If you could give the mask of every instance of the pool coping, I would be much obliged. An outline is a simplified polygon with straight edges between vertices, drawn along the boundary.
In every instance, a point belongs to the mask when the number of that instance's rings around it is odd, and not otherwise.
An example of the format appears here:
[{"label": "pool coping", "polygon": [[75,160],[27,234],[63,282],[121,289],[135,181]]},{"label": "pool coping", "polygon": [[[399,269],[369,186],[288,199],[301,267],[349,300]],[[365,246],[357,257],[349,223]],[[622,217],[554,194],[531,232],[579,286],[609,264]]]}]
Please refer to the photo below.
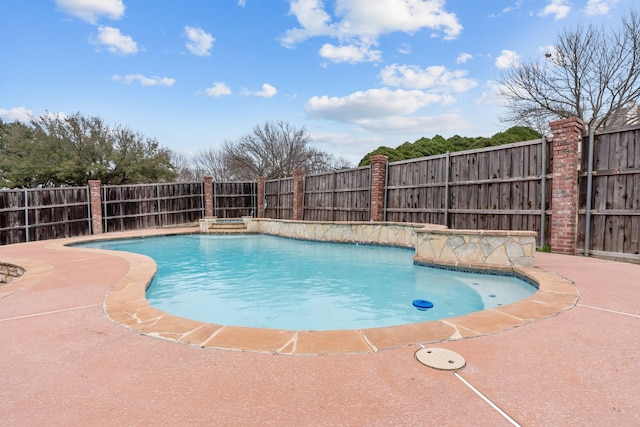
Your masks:
[{"label": "pool coping", "polygon": [[[452,266],[477,269],[505,271],[524,276],[538,284],[538,291],[529,297],[514,303],[465,315],[411,324],[386,327],[348,330],[310,331],[298,331],[232,326],[206,323],[169,314],[150,305],[144,294],[156,271],[156,262],[149,257],[134,253],[69,246],[78,243],[92,241],[180,234],[197,234],[198,230],[191,228],[149,230],[115,235],[108,234],[53,240],[47,243],[47,248],[68,251],[86,251],[97,252],[126,259],[130,266],[129,271],[106,295],[102,303],[105,316],[113,322],[140,334],[202,348],[257,352],[284,355],[317,355],[355,353],[372,353],[411,345],[436,343],[494,334],[555,316],[575,306],[580,296],[580,292],[573,282],[555,273],[535,267],[512,267],[496,268],[469,264]],[[3,292],[12,291],[36,283],[39,276],[50,275],[50,268],[32,261],[27,265],[17,260],[10,260],[25,269],[25,275],[0,288]]]}]

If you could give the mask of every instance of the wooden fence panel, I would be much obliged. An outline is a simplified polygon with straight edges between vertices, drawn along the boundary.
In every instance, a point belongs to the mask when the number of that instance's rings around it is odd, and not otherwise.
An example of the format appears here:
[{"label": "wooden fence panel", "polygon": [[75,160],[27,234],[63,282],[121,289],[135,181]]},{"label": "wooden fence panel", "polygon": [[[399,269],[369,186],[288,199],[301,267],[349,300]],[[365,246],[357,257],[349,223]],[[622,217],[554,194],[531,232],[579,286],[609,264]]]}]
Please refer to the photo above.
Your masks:
[{"label": "wooden fence panel", "polygon": [[339,170],[333,172],[334,176],[334,197],[333,216],[335,221],[369,221],[370,199],[370,167],[361,167],[363,168]]},{"label": "wooden fence panel", "polygon": [[0,190],[0,244],[7,244],[84,235],[91,233],[89,205],[89,195],[87,187],[67,187],[63,188],[49,188],[14,190]]},{"label": "wooden fence panel", "polygon": [[[582,152],[579,182],[579,210],[577,243],[579,251],[584,251],[586,233],[589,233],[589,252],[596,255],[613,256],[640,260],[640,126],[632,126],[615,129],[595,135],[593,145],[592,189],[591,196],[587,192],[589,149],[589,136],[582,139]],[[589,222],[589,230],[587,230],[587,198],[591,199],[591,208]]]},{"label": "wooden fence panel", "polygon": [[221,218],[240,218],[244,216],[254,216],[256,211],[257,189],[256,181],[245,181],[243,182],[213,182],[213,188],[214,216]]},{"label": "wooden fence panel", "polygon": [[265,198],[266,202],[265,217],[275,219],[293,219],[293,189],[294,181],[293,177],[265,181]]},{"label": "wooden fence panel", "polygon": [[394,222],[409,222],[443,224],[444,220],[446,178],[445,180],[446,160],[445,154],[413,160],[390,163],[388,166],[386,216],[386,220]]},{"label": "wooden fence panel", "polygon": [[333,192],[335,176],[331,171],[327,173],[304,176],[303,216],[303,219],[311,221],[332,221],[334,212],[333,209],[335,204]]},{"label": "wooden fence panel", "polygon": [[[465,229],[518,230],[532,230],[541,233],[542,219],[542,140],[537,140],[451,154],[451,178],[452,198],[449,210],[450,221],[448,225],[452,228]],[[551,182],[551,142],[546,142],[546,158],[544,171],[545,181],[545,241],[548,242],[549,234]]]},{"label": "wooden fence panel", "polygon": [[29,190],[29,205],[35,209],[29,209],[29,240],[43,240],[75,236],[90,234],[90,224],[89,195],[87,187],[70,187],[68,188],[58,188]]},{"label": "wooden fence panel", "polygon": [[103,209],[104,231],[106,232],[142,229],[160,227],[160,214],[158,204],[158,186],[155,184],[143,184],[141,185],[130,185],[108,186],[103,186]]},{"label": "wooden fence panel", "polygon": [[25,190],[2,190],[0,193],[0,244],[4,245],[7,244],[26,242],[25,199]]},{"label": "wooden fence panel", "polygon": [[195,222],[204,216],[203,193],[203,183],[199,182],[193,182],[191,183],[181,183],[159,184],[159,191],[160,209],[161,215],[160,219],[162,226],[166,226],[183,224]]},{"label": "wooden fence panel", "polygon": [[[424,222],[447,225],[456,229],[524,230],[540,231],[542,220],[542,139],[518,143],[391,163],[388,168],[386,217],[387,221],[410,222]],[[545,181],[545,241],[548,241],[549,233],[551,181],[551,142],[546,142]]]},{"label": "wooden fence panel", "polygon": [[109,186],[103,186],[103,219],[105,232],[142,229],[189,223],[196,221],[203,216],[203,183],[169,183],[167,184],[152,184]]},{"label": "wooden fence panel", "polygon": [[303,208],[303,219],[313,221],[368,221],[370,217],[370,181],[371,171],[370,167],[361,167],[359,168],[338,170],[326,173],[306,176],[304,183]]}]

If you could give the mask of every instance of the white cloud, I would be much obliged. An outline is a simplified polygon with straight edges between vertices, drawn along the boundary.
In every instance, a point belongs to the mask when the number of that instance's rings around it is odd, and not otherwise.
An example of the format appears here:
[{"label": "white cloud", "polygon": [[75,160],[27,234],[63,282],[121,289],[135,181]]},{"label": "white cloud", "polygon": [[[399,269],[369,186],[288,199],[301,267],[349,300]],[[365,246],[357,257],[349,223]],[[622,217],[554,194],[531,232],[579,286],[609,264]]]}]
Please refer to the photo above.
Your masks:
[{"label": "white cloud", "polygon": [[502,11],[502,13],[508,13],[518,9],[522,6],[523,2],[521,0],[517,0],[514,5],[505,7]]},{"label": "white cloud", "polygon": [[231,95],[232,93],[231,89],[224,83],[222,82],[215,82],[212,87],[205,89],[204,92],[207,95],[215,97],[218,97],[226,95]]},{"label": "white cloud", "polygon": [[290,0],[290,15],[295,15],[301,27],[287,30],[281,40],[282,44],[286,46],[291,46],[301,41],[314,36],[331,35],[338,35],[332,28],[330,24],[331,18],[328,13],[324,11],[322,1],[320,0]]},{"label": "white cloud", "polygon": [[325,132],[311,132],[310,135],[314,145],[325,145],[336,148],[352,148],[354,152],[359,154],[361,156],[361,152],[366,152],[371,150],[370,148],[366,149],[361,149],[361,147],[374,147],[380,145],[384,141],[384,137],[376,136],[356,137],[352,134],[347,133]]},{"label": "white cloud", "polygon": [[371,50],[369,46],[362,46],[350,45],[336,46],[329,44],[324,44],[319,52],[320,56],[331,61],[336,63],[345,62],[353,63],[362,62],[375,62],[381,60],[381,51],[375,50]]},{"label": "white cloud", "polygon": [[504,49],[501,54],[496,58],[495,63],[496,67],[500,69],[504,69],[509,68],[513,66],[517,66],[519,62],[519,56],[516,52],[509,50]]},{"label": "white cloud", "polygon": [[397,49],[399,53],[404,54],[410,54],[411,52],[411,47],[409,44],[405,43],[401,44],[403,45],[400,45],[398,49]]},{"label": "white cloud", "polygon": [[571,9],[568,3],[568,0],[552,0],[543,10],[538,13],[539,16],[546,16],[553,15],[555,20],[559,20],[567,17]]},{"label": "white cloud", "polygon": [[246,3],[246,0],[238,0],[237,5],[243,7],[245,7]]},{"label": "white cloud", "polygon": [[503,95],[503,86],[495,81],[487,81],[486,85],[486,89],[481,96],[476,102],[477,105],[490,105],[505,106],[507,103],[507,101]]},{"label": "white cloud", "polygon": [[[455,14],[448,12],[444,9],[444,0],[340,0],[336,3],[334,21],[326,10],[321,0],[290,0],[290,14],[295,15],[300,26],[286,31],[281,40],[282,44],[289,47],[308,38],[319,36],[333,37],[346,45],[367,46],[376,45],[378,38],[382,35],[395,32],[413,33],[426,28],[431,30],[447,39],[454,39],[461,33],[462,27]],[[371,60],[365,55],[361,60]]]},{"label": "white cloud", "polygon": [[166,77],[147,77],[141,74],[128,74],[123,76],[116,74],[111,77],[115,81],[120,81],[126,84],[130,84],[137,81],[143,86],[171,86],[175,83],[175,79]]},{"label": "white cloud", "polygon": [[[466,128],[470,127],[470,123],[458,114],[442,114],[433,116],[412,114],[422,108],[435,103],[449,104],[449,97],[435,94],[430,94],[417,90],[410,91],[383,89],[372,89],[364,92],[356,92],[343,98],[322,96],[311,98],[305,106],[306,111],[310,116],[339,122],[359,125],[362,129],[380,134],[385,133],[398,134],[406,136],[412,134],[429,134]],[[320,139],[328,139],[325,135]],[[333,145],[338,145],[335,140]]]},{"label": "white cloud", "polygon": [[336,15],[343,19],[337,24],[341,34],[347,35],[351,34],[375,38],[382,34],[398,31],[413,33],[424,28],[443,31],[445,39],[454,39],[460,34],[462,27],[455,14],[444,11],[445,2],[441,0],[378,0],[374,2],[370,0],[343,0],[336,3]]},{"label": "white cloud", "polygon": [[474,58],[473,57],[470,53],[461,52],[456,59],[456,63],[461,64],[465,63],[470,60]]},{"label": "white cloud", "polygon": [[125,7],[122,0],[56,0],[57,6],[64,12],[77,17],[90,23],[95,24],[101,15],[114,20],[120,19],[124,15]]},{"label": "white cloud", "polygon": [[364,128],[370,131],[382,133],[395,133],[403,135],[412,134],[435,134],[448,131],[458,131],[472,126],[463,116],[456,114],[443,114],[431,116],[395,116],[382,119],[360,121],[360,125]]},{"label": "white cloud", "polygon": [[189,26],[185,26],[185,31],[186,35],[189,40],[186,44],[188,50],[195,55],[200,56],[209,56],[215,38],[210,34],[204,31],[203,29]]},{"label": "white cloud", "polygon": [[136,42],[131,37],[121,34],[119,29],[111,27],[104,27],[102,26],[98,28],[98,37],[89,39],[93,44],[106,46],[109,52],[124,55],[134,54],[138,52],[138,47]]},{"label": "white cloud", "polygon": [[24,107],[16,107],[9,109],[0,109],[0,117],[2,117],[5,122],[12,122],[16,121],[25,122],[29,122],[32,116],[32,111]]},{"label": "white cloud", "polygon": [[313,96],[305,106],[305,110],[310,116],[348,123],[357,123],[361,124],[386,118],[411,114],[422,108],[432,104],[442,104],[447,105],[456,101],[448,95],[426,93],[419,90],[405,90],[401,89],[393,90],[386,88],[356,92],[344,97]]},{"label": "white cloud", "polygon": [[454,71],[449,71],[445,66],[432,66],[422,69],[420,67],[409,65],[401,65],[393,64],[382,69],[379,75],[383,84],[391,86],[413,89],[431,89],[438,92],[453,92],[460,93],[468,90],[478,85],[475,81],[466,77],[469,72],[460,70]]},{"label": "white cloud", "polygon": [[609,13],[610,9],[616,5],[619,0],[588,0],[587,4],[585,8],[585,14],[590,16],[599,15],[604,15]]},{"label": "white cloud", "polygon": [[275,96],[277,93],[277,89],[273,86],[267,83],[266,83],[262,85],[262,90],[254,93],[253,95],[261,97],[268,98]]}]

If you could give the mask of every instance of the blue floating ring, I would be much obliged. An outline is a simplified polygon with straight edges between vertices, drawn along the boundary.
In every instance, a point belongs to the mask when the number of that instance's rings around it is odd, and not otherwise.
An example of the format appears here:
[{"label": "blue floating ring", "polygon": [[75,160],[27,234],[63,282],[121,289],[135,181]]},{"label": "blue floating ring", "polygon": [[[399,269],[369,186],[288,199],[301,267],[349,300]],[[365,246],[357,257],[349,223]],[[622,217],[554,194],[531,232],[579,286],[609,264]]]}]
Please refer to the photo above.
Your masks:
[{"label": "blue floating ring", "polygon": [[429,309],[433,307],[433,303],[429,301],[425,300],[417,299],[419,300],[415,300],[412,302],[413,306],[420,310],[425,310]]}]

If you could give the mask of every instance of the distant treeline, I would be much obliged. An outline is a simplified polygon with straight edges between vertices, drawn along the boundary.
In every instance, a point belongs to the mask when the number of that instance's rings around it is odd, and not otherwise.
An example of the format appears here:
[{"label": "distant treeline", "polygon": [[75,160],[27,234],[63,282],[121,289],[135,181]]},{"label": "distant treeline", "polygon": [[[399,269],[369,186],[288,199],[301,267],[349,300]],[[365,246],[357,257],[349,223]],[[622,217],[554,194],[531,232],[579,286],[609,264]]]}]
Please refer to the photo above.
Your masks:
[{"label": "distant treeline", "polygon": [[423,137],[412,143],[406,142],[395,148],[381,146],[364,156],[358,166],[363,166],[370,165],[370,156],[380,154],[388,156],[390,162],[429,156],[451,152],[462,151],[476,148],[480,148],[530,140],[538,139],[542,137],[540,133],[528,127],[514,126],[503,132],[496,133],[491,137],[462,137],[457,134],[447,139],[438,134],[432,138]]}]

